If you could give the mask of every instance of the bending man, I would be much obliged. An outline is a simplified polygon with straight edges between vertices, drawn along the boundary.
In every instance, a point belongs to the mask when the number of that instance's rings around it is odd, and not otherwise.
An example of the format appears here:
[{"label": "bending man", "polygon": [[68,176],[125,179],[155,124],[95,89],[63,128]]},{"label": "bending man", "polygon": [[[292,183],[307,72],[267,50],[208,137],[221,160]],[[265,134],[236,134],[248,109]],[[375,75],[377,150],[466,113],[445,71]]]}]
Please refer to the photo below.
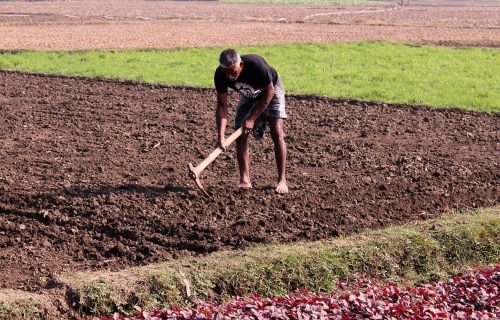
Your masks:
[{"label": "bending man", "polygon": [[243,133],[237,140],[237,156],[240,174],[239,188],[247,189],[252,187],[249,169],[249,160],[248,137],[251,132],[256,139],[261,139],[264,135],[266,124],[269,124],[273,142],[278,173],[278,182],[275,190],[279,193],[287,193],[288,189],[285,172],[286,164],[286,147],[284,139],[283,124],[287,117],[285,109],[285,95],[282,83],[278,73],[260,56],[254,54],[240,55],[235,49],[226,49],[220,55],[219,61],[220,65],[215,71],[214,80],[217,93],[217,103],[216,120],[218,132],[218,144],[221,148],[224,141],[228,110],[227,96],[228,88],[232,88],[240,94],[235,120],[235,128],[243,127]]}]

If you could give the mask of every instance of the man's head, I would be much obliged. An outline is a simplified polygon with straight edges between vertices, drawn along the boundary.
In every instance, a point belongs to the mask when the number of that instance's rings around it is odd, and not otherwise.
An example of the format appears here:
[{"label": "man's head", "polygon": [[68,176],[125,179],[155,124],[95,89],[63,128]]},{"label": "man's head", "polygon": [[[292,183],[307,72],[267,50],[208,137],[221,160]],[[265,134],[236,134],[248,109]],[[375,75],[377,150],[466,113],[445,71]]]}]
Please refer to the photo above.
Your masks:
[{"label": "man's head", "polygon": [[243,67],[243,63],[239,54],[235,49],[225,49],[220,55],[219,59],[220,65],[224,74],[229,80],[234,81],[238,78],[241,72]]}]

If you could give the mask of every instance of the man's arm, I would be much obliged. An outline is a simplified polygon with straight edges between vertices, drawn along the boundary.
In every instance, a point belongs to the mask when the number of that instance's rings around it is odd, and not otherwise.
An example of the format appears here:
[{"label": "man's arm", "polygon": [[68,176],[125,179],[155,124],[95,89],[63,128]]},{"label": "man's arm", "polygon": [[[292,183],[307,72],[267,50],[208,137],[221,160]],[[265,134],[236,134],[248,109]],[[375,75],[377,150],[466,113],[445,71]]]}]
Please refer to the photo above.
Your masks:
[{"label": "man's arm", "polygon": [[264,111],[271,101],[274,94],[274,87],[271,81],[267,86],[263,88],[262,92],[257,105],[256,106],[249,117],[245,121],[243,125],[245,131],[253,129],[254,123],[260,114]]},{"label": "man's arm", "polygon": [[217,93],[217,103],[216,116],[217,132],[218,136],[217,141],[217,145],[223,149],[224,149],[222,145],[225,139],[225,131],[227,123],[228,110],[227,99],[228,93]]}]

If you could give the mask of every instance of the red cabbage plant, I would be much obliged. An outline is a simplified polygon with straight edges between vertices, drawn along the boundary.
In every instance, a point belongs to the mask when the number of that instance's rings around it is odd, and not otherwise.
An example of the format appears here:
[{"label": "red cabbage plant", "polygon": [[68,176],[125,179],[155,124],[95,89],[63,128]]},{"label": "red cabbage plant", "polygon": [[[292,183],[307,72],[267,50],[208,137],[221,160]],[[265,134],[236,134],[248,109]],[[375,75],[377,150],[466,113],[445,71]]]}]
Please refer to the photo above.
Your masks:
[{"label": "red cabbage plant", "polygon": [[[300,319],[337,319],[341,320],[356,319],[500,319],[500,265],[483,270],[454,277],[447,281],[413,287],[401,288],[394,285],[383,285],[373,280],[360,280],[353,286],[349,284],[349,290],[341,293],[323,294],[315,294],[305,291],[299,291],[287,296],[264,298],[258,295],[254,295],[246,299],[238,298],[225,305],[201,301],[193,308],[174,308],[149,312],[137,312],[135,316],[128,318],[118,314],[104,319],[130,320],[189,319]],[[341,288],[346,283],[338,283]]]}]

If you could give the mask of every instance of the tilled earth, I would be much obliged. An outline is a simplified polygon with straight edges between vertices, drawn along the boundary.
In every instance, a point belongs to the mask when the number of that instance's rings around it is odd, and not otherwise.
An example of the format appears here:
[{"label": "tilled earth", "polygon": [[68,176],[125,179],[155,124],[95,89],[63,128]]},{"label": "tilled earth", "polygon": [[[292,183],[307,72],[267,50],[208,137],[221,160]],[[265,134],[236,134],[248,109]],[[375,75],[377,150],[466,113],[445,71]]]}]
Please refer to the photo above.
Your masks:
[{"label": "tilled earth", "polygon": [[[187,162],[198,163],[213,149],[216,131],[214,117],[215,97],[214,90],[158,86],[79,78],[0,72],[0,272],[3,276],[2,287],[37,291],[47,277],[66,269],[111,269],[153,262],[189,254],[201,254],[223,249],[239,248],[258,243],[288,242],[329,238],[362,229],[436,216],[449,210],[499,204],[500,160],[500,116],[449,109],[431,110],[426,108],[335,100],[311,96],[287,96],[289,118],[286,124],[290,194],[281,196],[274,193],[276,174],[273,146],[268,133],[263,141],[251,140],[253,190],[241,192],[234,189],[238,179],[234,148],[220,156],[203,174],[202,182],[213,196],[211,200],[201,195],[187,175]],[[232,95],[233,107],[237,97]]]},{"label": "tilled earth", "polygon": [[500,3],[494,0],[404,0],[403,7],[400,0],[379,1],[361,5],[273,4],[258,4],[224,3],[216,1],[199,1],[86,0],[76,1],[0,1],[0,50],[76,50],[99,49],[163,48],[210,46],[258,45],[281,43],[330,43],[380,40],[384,41],[451,46],[467,46],[500,47]]}]

